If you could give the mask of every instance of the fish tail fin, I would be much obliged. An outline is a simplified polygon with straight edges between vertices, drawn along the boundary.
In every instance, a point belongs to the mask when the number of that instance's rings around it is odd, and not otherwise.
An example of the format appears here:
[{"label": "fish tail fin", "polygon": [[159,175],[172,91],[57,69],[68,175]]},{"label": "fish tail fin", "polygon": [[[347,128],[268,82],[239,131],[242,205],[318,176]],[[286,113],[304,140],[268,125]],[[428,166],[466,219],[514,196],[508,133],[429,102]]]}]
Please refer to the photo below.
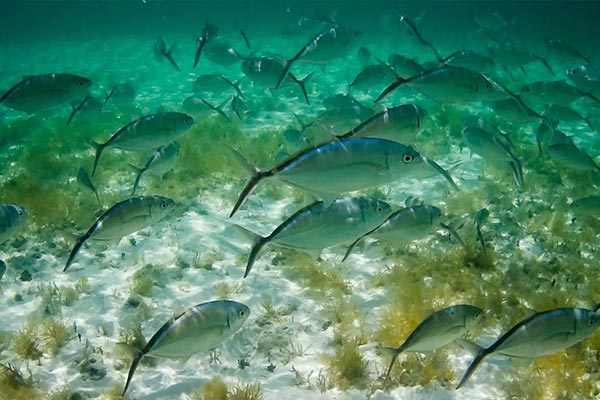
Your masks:
[{"label": "fish tail fin", "polygon": [[73,248],[71,252],[63,269],[63,272],[66,272],[67,270],[73,262],[75,258],[83,244],[89,235],[85,235],[85,236],[79,239]]},{"label": "fish tail fin", "polygon": [[473,374],[478,366],[481,362],[488,354],[488,352],[484,349],[482,349],[473,360],[472,362],[467,369],[456,388],[456,389],[460,389],[467,381]]},{"label": "fish tail fin", "polygon": [[200,36],[197,40],[198,42],[198,46],[195,53],[193,64],[193,68],[195,68],[198,64],[205,42],[203,38],[201,37]]},{"label": "fish tail fin", "polygon": [[285,78],[288,74],[293,64],[296,60],[296,58],[292,58],[284,61],[284,64],[282,72],[279,77],[277,82],[275,86],[275,89],[279,88],[281,84]]},{"label": "fish tail fin", "polygon": [[69,126],[78,110],[76,107],[73,107],[73,109],[68,118],[66,125]]},{"label": "fish tail fin", "polygon": [[541,62],[550,73],[555,76],[556,74],[545,58],[541,56],[533,55],[537,60]]},{"label": "fish tail fin", "polygon": [[122,398],[125,394],[131,382],[136,369],[138,365],[142,358],[145,354],[143,351],[138,350],[136,353],[129,370],[125,386],[121,395]]},{"label": "fish tail fin", "polygon": [[167,58],[167,59],[178,72],[182,72],[180,68],[174,59],[172,55],[175,45],[172,45],[170,49],[164,53],[165,58]]},{"label": "fish tail fin", "polygon": [[523,187],[524,183],[523,178],[523,172],[521,164],[519,160],[515,158],[509,162],[510,168],[512,169],[514,176],[516,182],[519,187]]},{"label": "fish tail fin", "polygon": [[105,98],[100,108],[100,111],[110,99],[113,96],[114,92],[114,87],[112,88],[110,92],[107,92],[105,88],[104,90],[105,94]]},{"label": "fish tail fin", "polygon": [[303,79],[297,80],[297,82],[301,89],[306,101],[307,105],[310,105],[310,103],[306,89],[305,85],[308,80],[314,75],[315,71],[312,71],[312,72],[305,76]]},{"label": "fish tail fin", "polygon": [[365,237],[367,235],[362,235],[353,242],[348,248],[342,260],[343,263],[349,256],[352,252],[354,248],[361,240],[361,239]]},{"label": "fish tail fin", "polygon": [[440,223],[440,226],[448,231],[452,237],[454,237],[466,250],[467,246],[466,243],[455,228],[448,224],[442,223]]},{"label": "fish tail fin", "polygon": [[259,252],[264,246],[268,241],[265,237],[260,237],[255,243],[252,248],[250,252],[246,267],[245,272],[243,277],[246,278],[249,274],[250,273],[257,256]]},{"label": "fish tail fin", "polygon": [[228,83],[235,89],[239,96],[240,97],[243,99],[245,99],[245,97],[241,90],[239,86],[239,84],[243,78],[241,78],[234,82],[231,82],[229,79],[225,78]]},{"label": "fish tail fin", "polygon": [[449,172],[443,168],[438,164],[434,161],[424,156],[422,156],[425,162],[429,165],[452,185],[452,187],[458,191],[460,191]]},{"label": "fish tail fin", "polygon": [[239,165],[243,167],[251,177],[242,191],[236,203],[229,216],[231,218],[235,213],[241,206],[249,195],[263,178],[267,177],[271,175],[271,171],[263,171],[253,165],[242,155],[236,150],[228,146],[227,147],[232,153]]},{"label": "fish tail fin", "polygon": [[391,355],[391,361],[388,368],[386,373],[384,383],[384,387],[388,383],[390,376],[392,370],[394,365],[397,358],[401,352],[400,348],[384,347],[382,349],[384,353],[387,353]]},{"label": "fish tail fin", "polygon": [[96,170],[101,156],[105,147],[106,147],[106,144],[101,144],[91,140],[87,141],[94,147],[96,152],[93,167],[91,176],[94,176]]},{"label": "fish tail fin", "polygon": [[136,173],[136,178],[133,185],[131,194],[132,196],[134,195],[143,174],[146,170],[145,168],[140,168],[132,164],[128,164]]},{"label": "fish tail fin", "polygon": [[200,99],[205,105],[216,112],[223,117],[228,121],[231,122],[230,118],[229,118],[223,110],[224,107],[226,103],[227,103],[232,99],[228,98],[226,100],[217,106],[215,106],[203,99]]},{"label": "fish tail fin", "polygon": [[[300,116],[298,114],[294,113],[293,114],[295,118],[299,124],[301,128],[301,131],[302,133],[311,126],[315,123],[315,121],[308,123],[308,124],[301,120]],[[305,76],[304,80],[308,79]]]},{"label": "fish tail fin", "polygon": [[386,97],[393,91],[399,87],[409,82],[409,80],[398,77],[391,83],[391,84],[386,87],[380,95],[376,98],[374,102],[376,103]]}]

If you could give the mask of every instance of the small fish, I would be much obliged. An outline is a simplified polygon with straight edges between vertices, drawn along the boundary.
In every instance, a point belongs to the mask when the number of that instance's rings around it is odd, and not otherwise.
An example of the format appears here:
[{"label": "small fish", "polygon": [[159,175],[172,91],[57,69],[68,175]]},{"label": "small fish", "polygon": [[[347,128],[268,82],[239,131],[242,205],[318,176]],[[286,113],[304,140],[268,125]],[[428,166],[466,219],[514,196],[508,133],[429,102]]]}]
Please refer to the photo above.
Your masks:
[{"label": "small fish", "polygon": [[480,101],[494,101],[508,98],[510,95],[507,90],[490,77],[471,70],[459,67],[445,66],[425,71],[413,77],[406,79],[398,77],[383,91],[375,101],[378,102],[390,94],[399,87],[406,85],[443,104],[452,103],[470,103]]},{"label": "small fish", "polygon": [[245,98],[239,87],[239,81],[234,83],[226,77],[220,74],[211,73],[198,76],[194,82],[192,90],[196,93],[216,93],[228,91],[229,89],[233,88],[237,93],[240,97]]},{"label": "small fish", "polygon": [[120,83],[113,86],[110,92],[106,94],[106,96],[102,106],[103,107],[107,104],[110,99],[114,105],[119,106],[130,105],[136,97],[136,90],[134,86],[128,83]]},{"label": "small fish", "polygon": [[250,253],[245,272],[244,278],[248,276],[259,252],[264,246],[270,243],[285,247],[308,251],[319,251],[325,248],[350,242],[356,238],[371,230],[382,223],[391,212],[391,208],[386,202],[368,198],[346,198],[333,201],[329,206],[320,201],[313,203],[301,209],[291,216],[266,237],[258,236],[254,239],[254,244]]},{"label": "small fish", "polygon": [[570,207],[575,214],[590,216],[596,218],[600,216],[600,196],[596,195],[592,195],[582,198],[578,199],[574,201],[570,204]]},{"label": "small fish", "polygon": [[231,107],[234,112],[238,117],[240,121],[244,120],[245,115],[248,110],[248,106],[245,101],[240,98],[240,97],[236,95],[232,98],[231,103]]},{"label": "small fish", "polygon": [[542,114],[554,120],[562,122],[573,123],[577,122],[584,121],[588,127],[592,130],[594,130],[589,118],[582,115],[570,107],[557,104],[551,104],[545,108]]},{"label": "small fish", "polygon": [[193,68],[195,68],[200,60],[201,54],[205,45],[212,39],[217,36],[218,31],[217,27],[209,23],[206,23],[201,36],[197,38],[198,46],[195,55],[193,64]]},{"label": "small fish", "polygon": [[19,228],[26,220],[29,215],[25,208],[14,204],[0,204],[0,244],[6,242]]},{"label": "small fish", "polygon": [[540,61],[552,75],[556,75],[554,71],[545,58],[532,53],[529,49],[519,46],[512,42],[501,42],[489,47],[490,57],[498,64],[503,65],[506,69],[510,67],[513,68],[520,68],[524,74],[526,73],[524,66],[536,61]]},{"label": "small fish", "polygon": [[243,28],[239,28],[240,35],[241,35],[246,45],[249,50],[251,49],[251,45],[249,41],[248,37],[244,29]]},{"label": "small fish", "polygon": [[54,73],[27,77],[15,85],[0,97],[0,103],[10,108],[31,114],[78,100],[86,96],[92,83],[90,79],[76,75],[60,73]]},{"label": "small fish", "polygon": [[400,22],[403,22],[409,29],[409,30],[418,41],[422,45],[430,49],[434,54],[438,62],[442,62],[442,58],[435,48],[431,44],[425,40],[419,32],[417,28],[415,23],[409,19],[403,14],[400,18]]},{"label": "small fish", "polygon": [[472,152],[479,155],[486,161],[503,163],[507,163],[513,172],[517,185],[522,187],[524,183],[521,162],[514,154],[508,143],[504,142],[501,138],[477,127],[465,127],[461,132],[463,138]]},{"label": "small fish", "polygon": [[110,241],[119,240],[123,237],[151,225],[167,216],[175,208],[175,202],[168,198],[157,196],[144,196],[127,199],[116,204],[101,215],[80,239],[76,242],[70,254],[63,270],[63,273],[69,268],[80,249],[87,240]]},{"label": "small fish", "polygon": [[387,85],[390,81],[394,79],[395,73],[388,66],[380,64],[374,64],[366,67],[362,70],[359,73],[349,85],[351,89],[356,89],[362,91],[369,91],[380,85]]},{"label": "small fish", "polygon": [[162,146],[156,149],[143,167],[139,168],[130,164],[130,165],[137,173],[137,175],[133,186],[131,195],[134,195],[142,176],[146,172],[156,176],[162,176],[172,169],[174,168],[179,152],[179,145],[177,142],[173,142],[166,146]]},{"label": "small fish", "polygon": [[517,97],[511,97],[506,99],[497,101],[492,103],[491,106],[498,115],[505,119],[515,123],[524,123],[534,121],[542,118],[542,116],[532,109]]},{"label": "small fish", "polygon": [[79,113],[96,112],[100,112],[103,104],[98,98],[94,96],[88,95],[75,107],[73,109],[67,121],[66,125],[70,125],[75,115],[79,112]]},{"label": "small fish", "polygon": [[360,236],[349,246],[343,259],[344,262],[352,252],[354,248],[363,238],[368,237],[389,242],[394,245],[398,245],[410,242],[424,237],[432,232],[440,226],[439,221],[442,214],[440,209],[436,207],[428,205],[415,205],[408,207],[399,209],[388,216],[386,220],[380,225]]},{"label": "small fish", "polygon": [[97,190],[85,168],[81,167],[80,167],[78,171],[77,178],[78,183],[81,184],[81,185],[94,193],[96,197],[99,204],[101,204],[101,202]]},{"label": "small fish", "polygon": [[280,86],[288,74],[293,64],[298,61],[319,64],[325,64],[342,55],[348,50],[352,41],[353,37],[358,36],[357,32],[352,33],[351,31],[335,23],[331,23],[322,29],[319,33],[314,36],[291,58],[286,60],[282,71],[275,86],[276,88]]},{"label": "small fish", "polygon": [[600,67],[587,64],[583,64],[571,68],[566,71],[567,78],[572,81],[575,86],[580,90],[584,92],[596,92],[600,91]]},{"label": "small fish", "polygon": [[169,144],[188,130],[194,124],[194,119],[189,115],[177,112],[163,112],[141,117],[129,123],[113,134],[109,140],[103,143],[90,142],[96,148],[96,154],[93,167],[92,176],[94,175],[101,156],[103,152],[107,147],[111,147],[129,151],[139,151],[152,150],[158,147]]},{"label": "small fish", "polygon": [[572,58],[582,60],[588,64],[592,64],[589,58],[585,56],[572,45],[565,40],[557,39],[551,39],[547,41],[547,47],[550,52],[558,56],[562,59],[568,58]]},{"label": "small fish", "polygon": [[442,63],[446,65],[465,68],[481,73],[485,73],[489,72],[494,68],[495,64],[494,60],[488,57],[471,50],[461,50],[453,53],[442,60]]},{"label": "small fish", "polygon": [[170,63],[177,71],[181,72],[181,70],[176,62],[173,57],[172,54],[174,48],[174,44],[170,49],[167,50],[166,44],[160,36],[154,44],[154,53],[156,60],[160,61],[165,57]]},{"label": "small fish", "polygon": [[500,130],[491,122],[481,117],[473,116],[467,116],[462,119],[462,124],[463,128],[471,126],[481,129],[487,132],[492,135],[496,136],[507,143],[512,150],[514,150],[514,144],[508,135]]},{"label": "small fish", "polygon": [[484,239],[481,231],[481,227],[489,217],[489,210],[483,208],[476,213],[475,220],[476,236],[481,246],[484,253],[486,253],[486,248]]},{"label": "small fish", "polygon": [[392,54],[388,56],[388,63],[400,77],[404,79],[408,79],[417,75],[425,71],[425,68],[418,63],[412,59],[406,57],[399,54]]},{"label": "small fish", "polygon": [[553,160],[566,167],[579,171],[592,171],[596,172],[600,171],[600,167],[595,162],[587,153],[576,145],[569,138],[569,140],[551,144],[548,147],[548,152]]},{"label": "small fish", "polygon": [[214,40],[209,42],[204,49],[205,56],[212,62],[218,64],[222,66],[229,67],[233,65],[238,63],[243,57],[234,49],[227,43],[219,41]]},{"label": "small fish", "polygon": [[131,365],[123,392],[121,396],[124,396],[131,382],[136,369],[142,358],[146,356],[151,357],[186,360],[190,357],[198,353],[206,352],[218,346],[240,329],[250,314],[250,309],[244,304],[228,300],[218,300],[196,305],[169,319],[152,337],[143,349],[137,351]]},{"label": "small fish", "polygon": [[[275,89],[277,86],[277,80],[280,76],[285,66],[280,62],[274,59],[266,57],[254,57],[252,58],[247,58],[242,64],[242,70],[252,81],[268,88]],[[306,82],[313,76],[314,72],[308,74],[303,79],[299,79],[290,72],[288,70],[287,77],[279,85],[279,87],[285,87],[293,84],[297,84],[303,93],[306,102],[309,106],[310,103],[306,89]]]},{"label": "small fish", "polygon": [[558,104],[564,106],[568,106],[573,102],[583,97],[586,97],[600,104],[600,100],[590,93],[583,92],[575,87],[570,85],[565,81],[538,81],[525,85],[521,90],[521,97],[525,100],[531,103],[544,104]]},{"label": "small fish", "polygon": [[459,304],[448,307],[433,313],[417,326],[400,346],[396,348],[383,348],[392,354],[392,358],[386,374],[385,383],[389,380],[390,373],[397,358],[402,352],[427,352],[435,350],[448,344],[466,335],[469,330],[480,320],[483,313],[483,310],[475,306],[464,304]]},{"label": "small fish", "polygon": [[590,310],[578,308],[560,308],[537,313],[519,322],[487,348],[481,348],[479,352],[466,371],[456,389],[461,388],[473,374],[481,362],[488,356],[492,354],[497,354],[510,357],[531,359],[559,352],[581,341],[596,331],[600,323],[600,317],[595,310]]},{"label": "small fish", "polygon": [[387,139],[409,144],[413,142],[421,129],[423,120],[426,115],[426,110],[415,104],[406,104],[387,109],[374,115],[346,133],[338,136],[338,138],[361,137],[375,137]]},{"label": "small fish", "polygon": [[235,158],[252,174],[250,179],[241,193],[230,215],[233,216],[256,186],[266,179],[276,179],[302,189],[328,204],[341,193],[387,184],[417,172],[427,167],[420,154],[411,147],[385,139],[371,138],[350,138],[331,141],[307,149],[289,158],[269,170],[261,170],[251,165],[238,153],[234,151]]}]

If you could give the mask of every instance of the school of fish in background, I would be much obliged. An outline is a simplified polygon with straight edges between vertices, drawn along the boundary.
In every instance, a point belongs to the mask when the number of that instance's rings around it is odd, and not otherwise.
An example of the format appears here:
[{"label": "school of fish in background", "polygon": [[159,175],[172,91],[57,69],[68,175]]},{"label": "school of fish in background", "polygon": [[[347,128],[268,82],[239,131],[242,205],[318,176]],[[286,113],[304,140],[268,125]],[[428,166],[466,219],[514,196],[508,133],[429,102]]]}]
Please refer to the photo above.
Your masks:
[{"label": "school of fish in background", "polygon": [[[207,22],[196,39],[194,53],[184,54],[159,36],[151,49],[165,74],[191,72],[195,77],[178,107],[163,109],[115,122],[112,133],[98,131],[87,143],[89,151],[78,157],[76,180],[99,205],[85,211],[95,222],[79,233],[59,269],[68,274],[75,268],[94,275],[93,257],[82,261],[76,257],[83,248],[96,249],[98,241],[112,246],[126,236],[170,218],[179,207],[166,189],[159,195],[135,195],[145,191],[147,176],[157,176],[165,189],[182,151],[179,141],[208,116],[252,130],[272,122],[261,116],[261,98],[291,98],[299,112],[286,112],[288,128],[278,133],[279,151],[263,169],[255,166],[248,154],[233,141],[219,147],[224,159],[247,173],[247,183],[242,187],[239,177],[232,177],[240,196],[226,199],[232,208],[219,216],[231,218],[229,232],[250,244],[244,273],[231,272],[241,280],[258,274],[261,280],[275,279],[270,271],[254,268],[266,246],[304,251],[316,259],[324,248],[343,246],[347,253],[336,261],[351,269],[353,256],[380,241],[396,249],[441,231],[455,246],[470,247],[463,236],[475,236],[477,247],[471,251],[485,255],[495,247],[490,232],[503,224],[488,202],[480,204],[468,223],[452,222],[452,210],[444,210],[417,197],[420,190],[407,194],[403,206],[385,198],[385,189],[401,181],[434,182],[442,197],[466,192],[465,201],[473,187],[463,182],[461,167],[466,160],[479,157],[483,160],[481,176],[490,174],[498,190],[514,194],[515,207],[525,207],[523,197],[530,189],[538,171],[552,164],[566,182],[574,175],[584,177],[585,187],[578,187],[566,210],[573,215],[572,222],[593,224],[600,211],[600,196],[596,190],[600,169],[594,159],[596,118],[600,113],[600,66],[574,44],[560,38],[549,38],[541,55],[520,44],[520,25],[494,12],[477,18],[470,46],[447,53],[421,32],[421,20],[393,10],[382,16],[380,29],[414,44],[420,55],[382,52],[362,34],[335,17],[306,17],[284,30],[292,43],[280,54],[242,28],[230,31]],[[468,335],[487,311],[479,304],[462,304],[457,297],[456,303],[432,313],[397,347],[383,347],[383,357],[391,362],[382,377],[386,388],[397,357],[404,352],[431,352],[454,341],[474,356],[456,388],[464,386],[481,362],[490,355],[532,359],[561,351],[593,335],[600,323],[597,307],[564,307],[535,311],[518,321],[488,347]],[[40,75],[13,78],[13,86],[0,97],[5,112],[24,120],[32,116],[53,118],[72,107],[64,126],[91,125],[105,109],[129,108],[138,101],[133,82],[120,82],[112,86],[73,73],[50,71]],[[168,320],[141,349],[132,349],[133,359],[122,394],[126,393],[142,357],[182,359],[213,349],[241,329],[251,313],[249,307],[230,299],[201,302]],[[261,189],[264,181],[277,181],[272,187],[292,186],[304,195],[304,203],[264,237],[244,226],[270,209],[259,199],[273,194]],[[102,155],[109,152],[119,154],[119,166],[133,178],[129,187],[119,186],[122,201],[107,205],[97,172],[105,168]],[[29,210],[3,196],[0,208],[0,241],[9,255],[8,243],[19,234],[28,234]],[[328,63],[360,65],[360,72],[347,82],[337,82],[346,90],[321,97],[319,75],[328,76]],[[432,137],[431,126],[449,126],[447,137]],[[128,157],[135,152],[146,160],[141,166]],[[239,73],[224,74],[213,64]],[[584,297],[578,300],[591,304],[600,299]],[[7,264],[1,262],[0,276],[5,275]],[[531,209],[529,217],[534,219],[539,210]],[[235,215],[245,212],[245,218],[236,221]],[[201,159],[204,149],[194,149]]]}]

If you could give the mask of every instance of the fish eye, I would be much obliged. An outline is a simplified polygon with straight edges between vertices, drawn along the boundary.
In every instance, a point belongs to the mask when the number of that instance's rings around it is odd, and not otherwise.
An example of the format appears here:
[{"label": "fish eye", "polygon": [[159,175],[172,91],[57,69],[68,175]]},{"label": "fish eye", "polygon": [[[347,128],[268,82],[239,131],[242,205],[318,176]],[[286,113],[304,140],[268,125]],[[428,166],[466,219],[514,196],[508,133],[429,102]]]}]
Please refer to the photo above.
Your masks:
[{"label": "fish eye", "polygon": [[163,209],[167,208],[167,204],[163,202],[164,203],[161,203],[160,207]]},{"label": "fish eye", "polygon": [[413,160],[413,156],[411,154],[407,153],[406,152],[403,156],[403,159],[404,163],[411,163]]},{"label": "fish eye", "polygon": [[21,216],[23,215],[23,211],[22,210],[18,210],[18,215]]},{"label": "fish eye", "polygon": [[376,209],[376,212],[379,213],[383,211],[382,207],[380,206],[379,205]]},{"label": "fish eye", "polygon": [[239,312],[239,316],[242,317],[244,317],[245,313],[245,312],[242,308]]},{"label": "fish eye", "polygon": [[594,318],[590,318],[588,322],[588,326],[590,326],[590,327],[594,325],[596,321]]},{"label": "fish eye", "polygon": [[489,89],[491,88],[491,84],[490,83],[486,83],[486,88]]}]

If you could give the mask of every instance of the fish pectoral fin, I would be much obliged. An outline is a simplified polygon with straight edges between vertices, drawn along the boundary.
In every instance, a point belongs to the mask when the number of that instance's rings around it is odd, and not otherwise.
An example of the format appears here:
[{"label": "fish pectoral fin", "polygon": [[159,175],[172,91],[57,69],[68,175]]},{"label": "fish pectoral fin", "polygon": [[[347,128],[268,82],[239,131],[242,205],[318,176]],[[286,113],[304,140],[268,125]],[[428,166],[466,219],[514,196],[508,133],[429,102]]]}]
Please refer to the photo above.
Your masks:
[{"label": "fish pectoral fin", "polygon": [[473,342],[463,338],[460,338],[456,340],[457,344],[472,354],[475,355],[479,354],[483,349],[483,347]]}]

